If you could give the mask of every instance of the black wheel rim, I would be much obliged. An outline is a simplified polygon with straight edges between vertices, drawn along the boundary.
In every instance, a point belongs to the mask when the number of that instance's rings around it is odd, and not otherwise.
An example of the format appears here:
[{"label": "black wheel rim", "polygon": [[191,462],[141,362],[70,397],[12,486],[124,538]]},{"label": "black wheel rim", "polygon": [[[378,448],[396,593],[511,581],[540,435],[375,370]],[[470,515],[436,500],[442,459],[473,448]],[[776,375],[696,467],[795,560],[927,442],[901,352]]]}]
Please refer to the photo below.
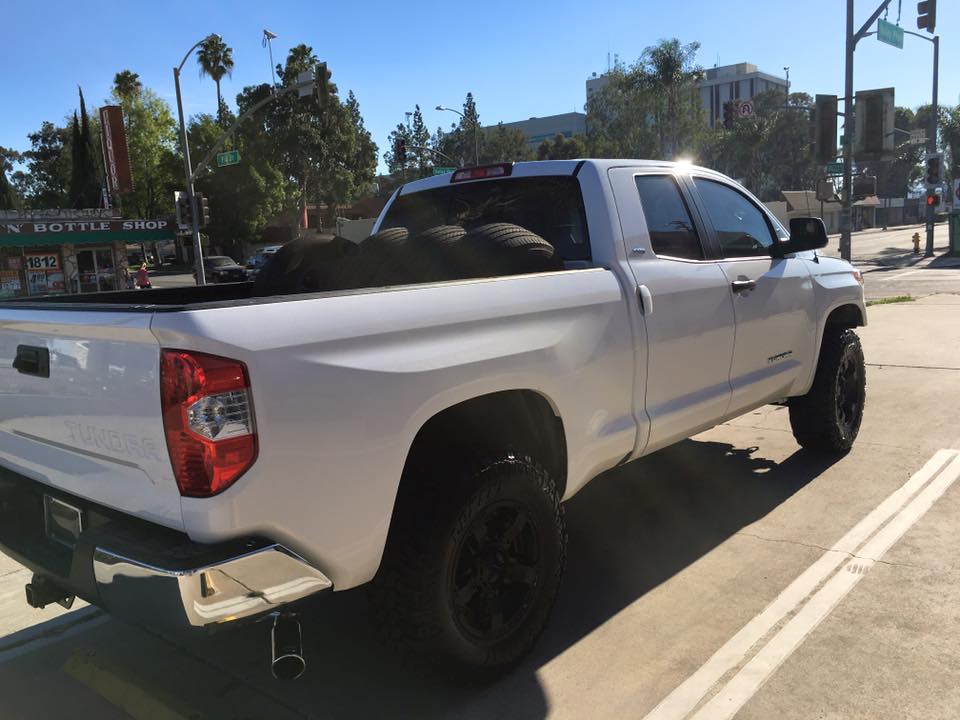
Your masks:
[{"label": "black wheel rim", "polygon": [[542,554],[537,529],[528,510],[522,504],[512,501],[502,501],[490,505],[474,518],[457,549],[451,576],[450,590],[456,624],[469,638],[484,644],[494,643],[508,636],[523,624],[531,609],[542,578],[543,568]]},{"label": "black wheel rim", "polygon": [[845,353],[841,361],[836,380],[836,411],[838,420],[844,430],[848,434],[852,433],[856,425],[861,408],[860,387],[860,370],[859,365],[852,353]]}]

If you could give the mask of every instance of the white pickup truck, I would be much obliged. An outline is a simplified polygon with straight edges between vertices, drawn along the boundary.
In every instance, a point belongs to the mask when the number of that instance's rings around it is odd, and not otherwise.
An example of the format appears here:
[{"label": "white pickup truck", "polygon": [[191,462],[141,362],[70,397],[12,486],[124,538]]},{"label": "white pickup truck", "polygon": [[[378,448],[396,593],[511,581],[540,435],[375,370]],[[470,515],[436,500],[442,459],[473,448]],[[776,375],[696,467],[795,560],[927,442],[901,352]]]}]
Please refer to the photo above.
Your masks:
[{"label": "white pickup truck", "polygon": [[464,170],[407,184],[394,194],[367,241],[287,245],[253,283],[31,299],[0,304],[0,549],[35,571],[26,598],[35,606],[81,598],[135,622],[193,629],[274,616],[276,674],[297,676],[303,665],[290,612],[306,596],[368,584],[373,618],[391,640],[448,666],[496,673],[529,652],[547,622],[565,564],[564,502],[598,474],[766,404],[785,401],[796,440],[811,451],[845,452],[856,438],[866,397],[863,353],[853,328],[866,322],[860,274],[848,263],[815,253],[828,242],[820,220],[793,219],[789,233],[748,191],[716,172],[689,165],[646,161],[587,160],[505,164]]}]

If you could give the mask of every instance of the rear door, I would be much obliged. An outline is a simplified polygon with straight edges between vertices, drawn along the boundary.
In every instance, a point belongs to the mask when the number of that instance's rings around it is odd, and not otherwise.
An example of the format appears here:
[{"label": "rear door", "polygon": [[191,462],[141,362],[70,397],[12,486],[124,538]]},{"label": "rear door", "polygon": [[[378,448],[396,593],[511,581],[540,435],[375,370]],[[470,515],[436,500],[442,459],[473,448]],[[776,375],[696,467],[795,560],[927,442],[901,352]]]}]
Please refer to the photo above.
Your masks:
[{"label": "rear door", "polygon": [[730,375],[732,392],[728,415],[735,415],[751,407],[788,396],[795,386],[804,381],[815,351],[816,321],[814,291],[807,260],[791,256],[779,258],[771,257],[771,248],[783,232],[753,198],[734,185],[715,176],[695,174],[690,177],[690,184],[706,221],[734,304],[736,320],[736,338]]},{"label": "rear door", "polygon": [[704,242],[704,228],[681,178],[668,169],[615,168],[610,173],[639,310],[635,338],[646,338],[646,343],[637,347],[638,363],[646,362],[646,384],[638,384],[637,407],[646,409],[650,422],[649,440],[639,437],[637,451],[652,451],[713,425],[724,415],[730,400],[729,372],[734,343],[734,313],[729,284],[717,261],[709,259]]},{"label": "rear door", "polygon": [[179,493],[169,461],[162,424],[159,381],[159,343],[150,331],[151,313],[71,309],[6,308],[0,308],[0,465],[43,483],[86,499],[172,527],[182,527]]}]

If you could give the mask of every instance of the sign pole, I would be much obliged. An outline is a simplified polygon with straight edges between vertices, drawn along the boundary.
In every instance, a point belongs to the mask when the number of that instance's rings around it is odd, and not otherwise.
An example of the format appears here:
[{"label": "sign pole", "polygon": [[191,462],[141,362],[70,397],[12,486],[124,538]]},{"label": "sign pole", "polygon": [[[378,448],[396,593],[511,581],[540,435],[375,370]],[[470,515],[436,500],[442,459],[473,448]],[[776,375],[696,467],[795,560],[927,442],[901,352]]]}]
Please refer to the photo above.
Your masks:
[{"label": "sign pole", "polygon": [[848,262],[851,258],[851,243],[852,153],[854,129],[853,114],[853,70],[855,43],[853,27],[854,0],[847,0],[846,7],[845,83],[844,98],[843,149],[843,170],[842,203],[840,222],[841,235],[839,245],[841,257]]}]

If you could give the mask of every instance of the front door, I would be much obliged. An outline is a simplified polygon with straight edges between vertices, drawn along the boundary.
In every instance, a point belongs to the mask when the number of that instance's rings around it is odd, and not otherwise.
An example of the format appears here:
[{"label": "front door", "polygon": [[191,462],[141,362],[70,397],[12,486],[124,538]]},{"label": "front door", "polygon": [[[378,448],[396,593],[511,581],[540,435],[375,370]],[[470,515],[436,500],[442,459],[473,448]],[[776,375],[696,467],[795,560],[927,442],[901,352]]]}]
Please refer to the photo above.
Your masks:
[{"label": "front door", "polygon": [[116,290],[116,276],[113,250],[107,246],[106,248],[87,248],[76,251],[80,290],[80,293]]},{"label": "front door", "polygon": [[697,199],[709,223],[721,256],[720,265],[725,275],[734,304],[736,320],[736,339],[730,376],[732,392],[728,415],[736,415],[750,408],[786,397],[807,379],[806,372],[814,361],[817,320],[813,286],[807,259],[792,257],[773,258],[771,248],[785,232],[754,200],[733,185],[716,178],[693,174],[691,180]]},{"label": "front door", "polygon": [[730,398],[729,372],[734,342],[734,310],[726,276],[717,263],[705,254],[704,228],[681,178],[666,169],[617,168],[610,171],[628,262],[635,283],[637,364],[646,363],[646,383],[637,383],[637,415],[645,409],[650,425],[648,437],[638,437],[637,452],[651,452],[715,424],[725,414]]}]

